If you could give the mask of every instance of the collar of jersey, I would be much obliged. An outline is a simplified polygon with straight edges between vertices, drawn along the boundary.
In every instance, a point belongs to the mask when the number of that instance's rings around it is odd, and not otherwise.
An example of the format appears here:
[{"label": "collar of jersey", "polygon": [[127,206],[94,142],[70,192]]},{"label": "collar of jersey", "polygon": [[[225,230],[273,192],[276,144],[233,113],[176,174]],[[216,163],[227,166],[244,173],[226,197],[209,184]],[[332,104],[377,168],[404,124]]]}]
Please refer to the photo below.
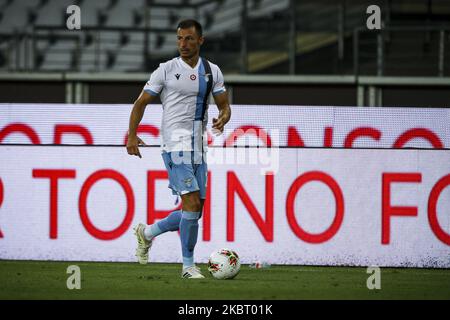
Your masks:
[{"label": "collar of jersey", "polygon": [[190,70],[194,70],[198,69],[199,66],[201,62],[202,58],[200,56],[197,63],[195,67],[192,68],[189,64],[187,64],[180,56],[179,59],[182,65]]}]

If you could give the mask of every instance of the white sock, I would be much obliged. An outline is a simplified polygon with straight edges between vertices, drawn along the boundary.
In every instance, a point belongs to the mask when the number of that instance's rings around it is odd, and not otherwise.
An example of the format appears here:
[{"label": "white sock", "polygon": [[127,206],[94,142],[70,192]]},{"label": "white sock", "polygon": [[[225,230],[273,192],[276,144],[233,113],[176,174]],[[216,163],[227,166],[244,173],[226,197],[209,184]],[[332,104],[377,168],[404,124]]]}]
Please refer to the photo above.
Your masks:
[{"label": "white sock", "polygon": [[160,229],[156,223],[154,223],[154,224],[146,226],[144,229],[144,235],[145,239],[149,241],[151,240],[158,235],[162,233]]}]

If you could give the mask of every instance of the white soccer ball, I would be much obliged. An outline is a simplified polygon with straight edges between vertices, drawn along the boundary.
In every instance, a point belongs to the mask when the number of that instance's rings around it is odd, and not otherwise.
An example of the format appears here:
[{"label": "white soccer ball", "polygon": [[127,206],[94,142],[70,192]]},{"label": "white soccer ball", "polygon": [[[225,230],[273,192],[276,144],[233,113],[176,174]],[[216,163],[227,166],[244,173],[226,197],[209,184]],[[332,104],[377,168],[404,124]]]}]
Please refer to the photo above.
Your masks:
[{"label": "white soccer ball", "polygon": [[235,277],[239,273],[241,265],[239,257],[237,253],[233,250],[225,248],[223,248],[213,252],[210,256],[208,262],[208,270],[214,278],[219,279],[231,279]]}]

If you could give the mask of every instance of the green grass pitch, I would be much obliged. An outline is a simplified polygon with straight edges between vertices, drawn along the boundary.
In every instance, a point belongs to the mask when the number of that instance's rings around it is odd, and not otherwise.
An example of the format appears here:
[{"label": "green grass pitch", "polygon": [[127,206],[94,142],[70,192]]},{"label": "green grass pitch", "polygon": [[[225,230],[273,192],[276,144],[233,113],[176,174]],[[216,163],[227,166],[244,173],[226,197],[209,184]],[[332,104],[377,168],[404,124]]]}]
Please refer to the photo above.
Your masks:
[{"label": "green grass pitch", "polygon": [[[247,265],[242,265],[240,273],[234,280],[215,280],[207,273],[205,265],[199,265],[207,277],[203,280],[185,280],[180,278],[180,264],[149,263],[147,266],[134,263],[27,261],[16,261],[2,260],[0,264],[0,299],[94,299],[209,300],[270,299],[268,300],[334,299],[450,299],[450,269],[381,268],[381,289],[369,290],[365,284],[370,274],[366,273],[366,268],[358,267],[275,266],[264,269],[252,269]],[[70,265],[78,265],[81,270],[81,289],[68,290],[66,284],[69,275],[66,268]]]}]

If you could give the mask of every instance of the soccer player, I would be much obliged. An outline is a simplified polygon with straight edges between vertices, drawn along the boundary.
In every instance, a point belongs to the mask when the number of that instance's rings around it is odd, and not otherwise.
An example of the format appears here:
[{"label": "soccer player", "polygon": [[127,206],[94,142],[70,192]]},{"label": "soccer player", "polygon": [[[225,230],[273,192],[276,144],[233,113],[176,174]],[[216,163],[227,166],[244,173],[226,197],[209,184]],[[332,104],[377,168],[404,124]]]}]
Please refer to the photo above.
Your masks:
[{"label": "soccer player", "polygon": [[219,117],[213,119],[212,131],[217,134],[223,132],[224,126],[230,119],[231,111],[222,73],[218,66],[199,56],[200,48],[204,41],[201,24],[194,20],[184,20],[177,25],[177,43],[180,56],[161,64],[152,74],[135,103],[130,116],[127,149],[128,154],[141,157],[138,146],[146,144],[137,135],[137,128],[143,116],[146,106],[159,95],[162,103],[163,111],[161,127],[161,139],[162,157],[168,172],[169,186],[173,193],[180,196],[182,200],[182,210],[172,212],[166,218],[151,225],[138,224],[134,228],[138,244],[136,253],[139,263],[144,264],[148,263],[148,252],[152,245],[152,240],[157,236],[168,231],[180,231],[183,265],[181,278],[198,279],[204,278],[200,270],[194,263],[194,248],[197,242],[198,228],[206,195],[207,171],[206,154],[207,140],[206,136],[208,97],[211,92],[219,111]]}]

